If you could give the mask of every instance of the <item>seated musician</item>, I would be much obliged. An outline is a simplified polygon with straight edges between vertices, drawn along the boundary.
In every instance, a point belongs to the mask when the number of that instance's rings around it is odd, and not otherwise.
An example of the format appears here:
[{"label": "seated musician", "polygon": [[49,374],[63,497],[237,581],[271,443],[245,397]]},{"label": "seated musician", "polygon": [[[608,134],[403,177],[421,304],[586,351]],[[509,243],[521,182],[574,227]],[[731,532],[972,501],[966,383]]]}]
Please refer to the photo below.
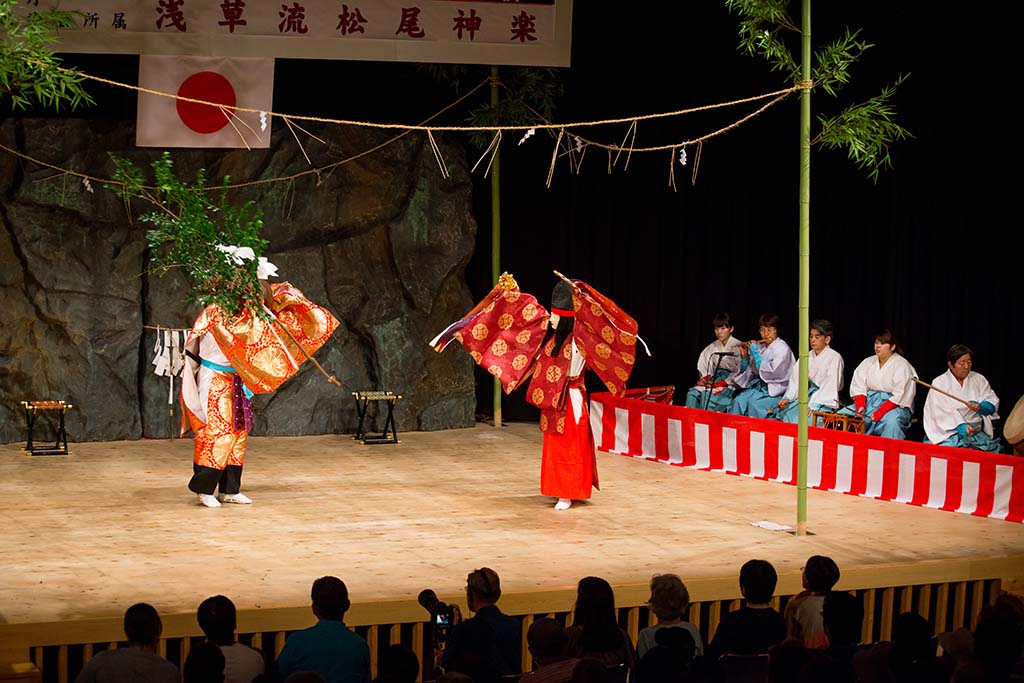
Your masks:
[{"label": "seated musician", "polygon": [[[842,356],[830,347],[833,330],[832,323],[823,319],[811,321],[809,338],[811,351],[808,357],[809,398],[808,403],[809,410],[821,412],[834,412],[840,408],[839,393],[844,388],[844,362]],[[774,416],[784,421],[794,423],[798,421],[799,362],[793,364],[789,385],[783,397],[778,403]]]},{"label": "seated musician", "polygon": [[[933,389],[929,391],[925,402],[923,423],[926,436],[925,441],[941,445],[995,452],[1000,450],[1000,441],[993,433],[993,421],[999,417],[997,411],[1000,402],[984,376],[972,370],[973,356],[971,349],[962,344],[955,344],[947,352],[947,371],[932,381]],[[940,392],[963,398],[958,400]]]},{"label": "seated musician", "polygon": [[735,384],[732,378],[740,368],[739,351],[740,341],[735,339],[732,335],[734,328],[727,313],[717,313],[713,319],[715,340],[702,351],[698,359],[697,366],[700,379],[697,384],[686,393],[685,407],[709,409],[718,412],[726,412],[734,399]]},{"label": "seated musician", "polygon": [[911,421],[915,388],[914,379],[916,372],[910,363],[898,353],[898,343],[892,332],[884,330],[876,335],[874,344],[875,354],[858,365],[852,377],[850,392],[854,401],[855,411],[845,408],[839,412],[845,414],[853,413],[866,419],[866,434],[903,440]]},{"label": "seated musician", "polygon": [[734,378],[737,386],[743,388],[737,394],[728,412],[734,414],[766,418],[777,408],[778,401],[785,393],[788,386],[792,367],[795,363],[795,358],[789,346],[778,337],[779,317],[773,314],[764,314],[759,319],[759,328],[761,339],[755,342],[745,342],[740,345],[741,369]]}]

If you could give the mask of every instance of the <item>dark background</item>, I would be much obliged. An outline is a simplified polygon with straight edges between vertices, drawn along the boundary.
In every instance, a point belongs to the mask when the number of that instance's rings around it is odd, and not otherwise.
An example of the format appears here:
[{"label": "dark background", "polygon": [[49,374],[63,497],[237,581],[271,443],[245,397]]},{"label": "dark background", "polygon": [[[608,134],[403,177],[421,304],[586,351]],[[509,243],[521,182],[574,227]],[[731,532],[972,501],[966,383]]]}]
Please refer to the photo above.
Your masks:
[{"label": "dark background", "polygon": [[[1003,402],[1004,419],[1024,390],[1024,372],[1013,351],[1022,335],[1019,223],[1010,199],[1018,183],[1013,167],[1020,148],[1014,118],[1006,104],[1004,62],[1013,49],[997,16],[973,26],[960,15],[941,16],[930,3],[867,2],[816,2],[813,20],[815,46],[838,37],[845,26],[862,29],[862,38],[876,45],[853,70],[853,81],[837,100],[815,91],[811,107],[816,118],[872,96],[903,73],[912,74],[894,99],[899,121],[915,138],[892,146],[893,167],[875,185],[839,151],[812,150],[810,317],[831,319],[836,330],[832,345],[845,357],[847,386],[857,364],[872,353],[875,332],[891,327],[922,380],[930,381],[945,370],[945,350],[957,341],[975,350],[975,369],[986,375]],[[607,154],[591,149],[579,176],[570,175],[563,161],[549,191],[544,189],[552,142],[537,135],[521,147],[508,146],[503,160],[502,264],[544,302],[553,283],[552,268],[593,284],[635,317],[654,357],[639,357],[630,386],[677,385],[677,398],[696,378],[696,355],[712,339],[711,318],[720,309],[732,315],[739,339],[757,338],[756,318],[767,310],[782,316],[781,336],[797,351],[799,112],[796,96],[743,126],[704,145],[694,186],[689,183],[695,149],[686,168],[676,166],[677,193],[668,187],[668,152],[633,157],[628,170],[607,174]],[[673,110],[777,90],[784,82],[764,63],[738,54],[737,22],[716,2],[618,13],[575,3],[573,59],[558,120],[582,120]],[[637,144],[663,144],[716,130],[733,121],[731,109],[708,116],[640,124]],[[469,270],[475,292],[486,292],[490,247],[486,187],[478,179],[477,216],[481,224],[476,257]],[[522,416],[525,402],[512,397],[505,402],[505,416]],[[604,131],[606,141],[621,141],[626,126]],[[490,392],[478,390],[481,408],[490,404]],[[919,388],[916,414],[919,418],[926,390]],[[791,15],[799,22],[799,2],[793,2]],[[615,48],[621,34],[629,43]]]},{"label": "dark background", "polygon": [[[811,171],[811,318],[827,317],[836,327],[832,346],[845,357],[847,384],[857,363],[871,354],[874,333],[891,327],[921,377],[928,381],[945,371],[945,350],[957,341],[975,349],[975,369],[988,377],[1001,399],[1004,419],[1024,390],[1024,370],[1014,354],[1024,336],[1021,318],[1021,252],[1013,194],[1019,191],[1017,111],[1009,102],[1016,82],[1012,17],[938,10],[932,2],[816,2],[813,20],[815,46],[834,39],[847,26],[875,45],[852,70],[853,82],[835,99],[815,90],[812,112],[827,115],[872,96],[903,73],[911,74],[894,99],[898,119],[915,137],[892,146],[893,167],[874,184],[840,152],[813,149]],[[555,269],[594,285],[634,316],[654,356],[640,356],[629,386],[676,385],[678,401],[696,377],[696,354],[712,339],[711,318],[720,309],[732,314],[740,340],[756,337],[758,315],[773,311],[782,317],[781,336],[797,351],[799,99],[795,96],[752,121],[703,145],[695,184],[690,182],[697,149],[688,148],[689,165],[675,167],[676,191],[668,186],[669,152],[634,154],[625,170],[622,159],[609,175],[605,151],[590,148],[577,176],[561,158],[549,189],[545,185],[555,138],[541,131],[520,146],[516,134],[506,136],[502,152],[502,267],[515,275],[521,287],[547,304]],[[737,20],[718,2],[664,3],[612,3],[575,1],[571,68],[559,70],[566,90],[555,112],[559,122],[639,115],[733,100],[788,86],[766,63],[738,54]],[[409,123],[421,121],[456,96],[414,64],[277,60],[274,107],[278,112]],[[720,129],[751,110],[750,106],[639,124],[637,146],[666,144]],[[465,274],[475,299],[491,289],[490,181],[477,171],[474,201],[479,230],[476,252]],[[137,57],[66,55],[66,62],[131,84],[137,80]],[[100,102],[83,116],[134,119],[135,97],[131,91],[89,86]],[[517,393],[504,402],[505,419],[532,419],[536,414]],[[609,143],[622,141],[627,125],[586,130],[590,137]],[[490,376],[478,374],[478,413],[491,412]],[[487,67],[478,67],[464,82],[474,84],[486,76]],[[464,110],[437,123],[460,124]],[[793,2],[790,14],[799,22],[800,2]],[[470,165],[480,153],[466,145]],[[917,417],[926,391],[918,391]],[[790,46],[799,55],[796,33]]]}]

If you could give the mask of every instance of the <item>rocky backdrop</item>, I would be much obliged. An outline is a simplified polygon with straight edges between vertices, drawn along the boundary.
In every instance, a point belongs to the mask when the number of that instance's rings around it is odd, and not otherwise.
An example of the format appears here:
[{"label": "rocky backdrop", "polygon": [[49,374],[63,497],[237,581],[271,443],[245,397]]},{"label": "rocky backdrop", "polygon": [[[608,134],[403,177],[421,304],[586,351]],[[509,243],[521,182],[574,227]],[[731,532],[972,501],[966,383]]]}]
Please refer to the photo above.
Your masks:
[{"label": "rocky backdrop", "polygon": [[[471,185],[460,144],[436,138],[448,167],[445,178],[425,137],[407,135],[377,151],[334,168],[284,181],[257,183],[232,191],[232,201],[254,200],[263,213],[270,260],[279,266],[279,276],[334,313],[342,325],[315,357],[344,384],[343,391],[328,383],[310,362],[275,394],[255,398],[255,435],[291,435],[354,432],[358,420],[351,391],[385,389],[402,394],[396,409],[398,431],[471,427],[475,411],[473,366],[468,354],[452,349],[439,356],[426,342],[473,305],[463,274],[473,248],[476,226],[470,211]],[[26,438],[22,400],[62,399],[73,404],[66,427],[72,441],[177,437],[181,416],[176,394],[169,405],[169,379],[153,374],[154,326],[189,328],[201,309],[185,300],[189,284],[179,275],[148,276],[143,205],[126,205],[121,196],[100,184],[0,153],[0,442],[15,442]],[[389,132],[336,127],[306,128],[325,143],[302,137],[307,160],[292,134],[282,125],[268,150],[174,150],[171,155],[180,178],[191,181],[202,167],[213,185],[226,175],[237,183],[286,177],[352,157],[389,139]],[[112,175],[111,153],[124,156],[145,167],[161,152],[136,148],[131,123],[65,119],[7,119],[0,127],[2,144],[59,168],[102,178]],[[374,428],[382,429],[384,411],[371,406]]]}]

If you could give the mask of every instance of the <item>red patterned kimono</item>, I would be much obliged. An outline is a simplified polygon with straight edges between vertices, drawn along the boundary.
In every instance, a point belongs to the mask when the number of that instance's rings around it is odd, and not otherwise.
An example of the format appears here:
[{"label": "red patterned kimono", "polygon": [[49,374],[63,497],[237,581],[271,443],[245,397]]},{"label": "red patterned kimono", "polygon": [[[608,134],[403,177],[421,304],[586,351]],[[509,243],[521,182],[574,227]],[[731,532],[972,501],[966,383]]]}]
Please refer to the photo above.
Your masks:
[{"label": "red patterned kimono", "polygon": [[[596,372],[611,393],[621,395],[634,364],[637,335],[637,323],[610,300],[583,282],[573,282],[573,300],[575,315],[573,334],[556,357],[550,355],[554,342],[553,338],[541,349],[550,315],[533,296],[520,292],[513,278],[505,273],[490,294],[465,317],[448,328],[431,343],[439,352],[453,339],[463,344],[477,363],[499,378],[507,394],[532,374],[526,400],[542,410],[540,427],[544,435],[541,472],[541,492],[545,495],[579,500],[590,498],[592,487],[598,487],[596,459],[582,370],[587,367]],[[573,364],[573,347],[578,357]]]},{"label": "red patterned kimono", "polygon": [[[181,435],[195,431],[194,475],[188,487],[196,493],[212,494],[219,484],[222,494],[238,493],[248,434],[252,423],[248,397],[257,393],[270,393],[295,374],[306,357],[290,338],[273,323],[255,316],[247,309],[231,320],[224,319],[221,309],[210,305],[198,317],[186,343],[186,356],[181,398],[183,411]],[[286,282],[273,285],[272,313],[310,355],[320,348],[339,325],[331,313],[307,300],[300,291]]]}]

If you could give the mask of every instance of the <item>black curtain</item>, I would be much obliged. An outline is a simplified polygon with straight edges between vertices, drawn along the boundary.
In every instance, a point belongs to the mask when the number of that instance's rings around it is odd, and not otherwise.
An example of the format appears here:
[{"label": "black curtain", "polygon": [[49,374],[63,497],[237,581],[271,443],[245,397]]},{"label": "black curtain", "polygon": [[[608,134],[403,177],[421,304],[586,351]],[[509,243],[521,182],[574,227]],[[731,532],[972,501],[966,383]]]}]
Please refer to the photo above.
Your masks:
[{"label": "black curtain", "polygon": [[[853,71],[854,80],[838,101],[816,91],[811,104],[816,116],[871,97],[903,73],[912,74],[895,99],[898,121],[915,136],[892,147],[893,167],[874,183],[840,151],[812,151],[810,317],[829,319],[837,329],[831,345],[845,357],[847,386],[857,364],[871,354],[875,332],[892,328],[922,380],[930,381],[945,370],[945,350],[954,343],[967,343],[975,352],[975,370],[987,376],[1002,401],[1004,418],[1024,391],[1024,372],[1011,351],[1024,330],[1020,318],[1021,268],[1013,201],[1019,145],[1005,100],[1011,87],[998,53],[1009,53],[999,18],[986,17],[986,33],[974,32],[960,14],[937,15],[933,4],[868,1],[855,3],[815,3],[815,45],[835,37],[846,26],[863,29],[861,38],[875,44]],[[696,379],[696,355],[712,339],[711,320],[717,310],[732,314],[738,339],[757,338],[757,316],[770,311],[782,316],[781,336],[797,350],[798,260],[798,99],[794,96],[750,122],[706,143],[701,151],[688,147],[688,165],[675,165],[676,192],[669,185],[669,151],[633,155],[626,170],[624,152],[609,175],[609,154],[589,148],[577,176],[561,157],[549,190],[545,185],[555,137],[540,132],[521,145],[509,139],[502,153],[502,265],[545,304],[555,280],[552,269],[590,282],[634,316],[654,356],[639,358],[630,386],[676,385],[679,395]],[[719,3],[692,3],[619,12],[579,1],[574,6],[573,68],[564,72],[566,95],[557,115],[560,121],[599,119],[681,109],[780,89],[785,82],[765,64],[737,53],[737,22]],[[751,109],[750,105],[638,125],[636,146],[662,144],[718,130]],[[490,288],[489,180],[475,177],[480,238],[468,275],[475,295]],[[515,394],[504,402],[505,419],[532,419],[536,414]],[[622,142],[626,124],[587,132],[605,142]],[[480,413],[491,410],[491,382],[481,372],[478,393]],[[919,418],[926,390],[919,387],[916,413]],[[648,16],[642,25],[624,18]],[[799,1],[790,8],[799,21]]]},{"label": "black curtain", "polygon": [[[872,97],[902,74],[911,74],[894,99],[897,120],[915,136],[892,146],[893,168],[873,183],[840,152],[815,148],[812,155],[810,316],[830,319],[837,329],[832,346],[845,357],[847,385],[856,365],[871,353],[874,333],[888,327],[902,339],[905,354],[926,382],[943,372],[946,348],[964,342],[975,350],[975,369],[986,375],[1001,398],[1004,418],[1024,391],[1024,368],[1011,350],[1024,338],[1021,316],[1021,253],[1015,197],[1020,151],[1014,95],[1018,77],[1013,9],[949,10],[923,0],[816,1],[813,20],[815,46],[834,39],[848,26],[873,46],[852,71],[853,80],[836,101],[817,90],[812,98],[815,116],[836,114],[842,106]],[[755,338],[757,316],[770,311],[782,316],[781,336],[797,350],[798,220],[798,99],[794,96],[760,116],[707,142],[701,151],[687,147],[688,165],[675,165],[676,192],[669,185],[670,152],[619,156],[610,174],[608,153],[588,148],[578,175],[569,171],[567,158],[559,158],[550,188],[545,187],[555,137],[541,131],[519,146],[517,135],[506,135],[502,153],[502,265],[546,305],[554,281],[553,269],[591,283],[633,315],[654,356],[639,356],[630,386],[676,385],[680,393],[696,379],[696,355],[712,339],[711,320],[716,311],[729,311],[740,339]],[[635,116],[729,101],[784,88],[787,81],[763,62],[738,53],[737,20],[718,1],[677,3],[610,3],[575,0],[571,67],[559,70],[566,89],[555,116],[564,122]],[[455,94],[412,64],[280,59],[276,65],[274,108],[278,111],[378,121],[416,122],[454,99]],[[748,104],[689,116],[639,122],[635,145],[653,146],[705,135],[728,125],[754,109]],[[490,181],[479,171],[474,177],[478,243],[466,276],[475,298],[491,288]],[[136,56],[66,55],[68,64],[131,84],[137,76]],[[134,92],[90,84],[99,105],[73,115],[135,119]],[[505,419],[535,419],[520,390],[504,402]],[[478,413],[491,413],[492,378],[478,371]],[[628,130],[625,124],[586,131],[593,139],[621,144]],[[478,66],[462,82],[475,85],[489,70]],[[457,125],[465,119],[461,110],[436,122]],[[791,0],[790,13],[799,22],[800,0]],[[482,152],[466,146],[471,165]],[[917,415],[926,392],[918,391]],[[795,32],[787,40],[798,50]]]}]

